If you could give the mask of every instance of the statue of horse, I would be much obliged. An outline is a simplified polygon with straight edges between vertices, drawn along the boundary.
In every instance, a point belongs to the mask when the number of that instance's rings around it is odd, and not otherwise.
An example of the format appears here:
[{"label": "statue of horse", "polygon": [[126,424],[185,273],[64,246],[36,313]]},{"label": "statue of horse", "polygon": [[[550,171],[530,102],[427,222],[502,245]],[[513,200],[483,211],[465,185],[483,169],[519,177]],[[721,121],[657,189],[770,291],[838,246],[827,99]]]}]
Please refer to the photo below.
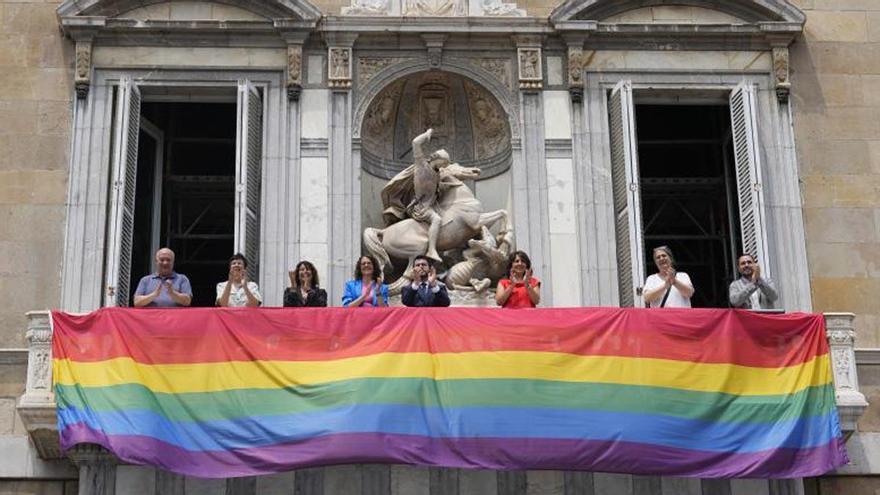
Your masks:
[{"label": "statue of horse", "polygon": [[[453,249],[461,249],[468,246],[468,240],[479,234],[484,226],[490,227],[499,221],[503,221],[502,228],[506,230],[508,222],[508,214],[506,210],[497,210],[484,213],[482,204],[461,180],[475,178],[480,172],[476,169],[463,167],[454,163],[442,168],[438,199],[435,209],[442,219],[437,239],[437,250],[441,252]],[[363,241],[368,252],[376,258],[382,271],[392,266],[391,258],[408,259],[408,264],[404,274],[410,273],[415,256],[425,254],[428,246],[428,225],[407,217],[382,229],[368,227],[363,234]],[[397,293],[409,280],[403,276],[389,286],[391,293]]]}]

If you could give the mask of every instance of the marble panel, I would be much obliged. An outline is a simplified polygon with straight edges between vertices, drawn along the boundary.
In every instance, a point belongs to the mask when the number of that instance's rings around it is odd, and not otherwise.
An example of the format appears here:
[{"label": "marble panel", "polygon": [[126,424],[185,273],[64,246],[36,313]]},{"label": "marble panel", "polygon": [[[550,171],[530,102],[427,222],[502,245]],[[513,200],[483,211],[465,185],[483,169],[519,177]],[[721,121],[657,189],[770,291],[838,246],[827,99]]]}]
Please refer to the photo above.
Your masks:
[{"label": "marble panel", "polygon": [[482,204],[485,212],[500,209],[505,209],[512,215],[511,198],[510,173],[509,171],[492,178],[475,182],[473,186],[475,195]]},{"label": "marble panel", "polygon": [[430,489],[429,468],[418,466],[392,465],[390,469],[390,491],[391,495],[430,495]]},{"label": "marble panel", "polygon": [[542,470],[543,471],[533,470],[529,470],[527,474],[526,495],[562,495],[564,492],[564,476],[562,471]]},{"label": "marble panel", "polygon": [[100,46],[93,49],[93,62],[95,66],[111,67],[115,66],[138,67],[184,67],[189,68],[193,66],[234,67],[280,68],[286,66],[287,56],[286,49],[278,48],[219,48],[197,47],[116,47]]},{"label": "marble panel", "polygon": [[567,307],[578,306],[582,305],[581,286],[581,268],[578,253],[577,234],[550,234],[550,253],[552,262],[551,271],[552,269],[553,307]]},{"label": "marble panel", "polygon": [[301,215],[300,235],[304,242],[326,242],[328,238],[328,217],[327,213],[329,204],[328,191],[328,162],[326,158],[302,158],[300,193],[301,201],[300,209]]},{"label": "marble panel", "polygon": [[39,458],[37,451],[33,448],[27,435],[0,435],[0,450],[3,454],[4,461],[0,463],[0,478],[32,478],[55,479],[73,479],[77,477],[77,471],[68,460],[44,461]]},{"label": "marble panel", "polygon": [[571,139],[571,120],[570,97],[568,91],[544,91],[544,103],[543,107],[544,113],[544,119],[545,139]]},{"label": "marble panel", "polygon": [[116,17],[122,18],[144,20],[170,20],[171,2],[164,2],[145,6],[133,9],[123,13]]},{"label": "marble panel", "polygon": [[156,491],[156,471],[154,468],[145,466],[121,465],[117,467],[115,493],[118,495],[153,495]]},{"label": "marble panel", "polygon": [[769,52],[747,51],[681,51],[669,52],[626,50],[606,50],[602,51],[587,52],[588,61],[587,66],[588,70],[606,70],[625,69],[632,70],[645,69],[684,70],[688,71],[703,70],[770,70],[771,66],[771,58]]},{"label": "marble panel", "polygon": [[572,159],[546,159],[547,164],[549,225],[549,233],[557,233],[576,234],[574,186]]},{"label": "marble panel", "polygon": [[482,470],[461,470],[459,474],[459,495],[495,495],[498,489],[497,472],[492,470]]},{"label": "marble panel", "polygon": [[301,122],[301,134],[302,138],[320,138],[327,139],[329,134],[328,108],[329,104],[329,90],[319,89],[306,89],[301,92],[300,100]]},{"label": "marble panel", "polygon": [[561,85],[565,82],[564,78],[562,57],[558,56],[547,56],[546,60],[547,80],[547,84],[551,86],[557,85]]},{"label": "marble panel", "polygon": [[309,55],[307,63],[307,84],[319,84],[323,83],[325,70],[324,69],[324,57],[320,55]]}]

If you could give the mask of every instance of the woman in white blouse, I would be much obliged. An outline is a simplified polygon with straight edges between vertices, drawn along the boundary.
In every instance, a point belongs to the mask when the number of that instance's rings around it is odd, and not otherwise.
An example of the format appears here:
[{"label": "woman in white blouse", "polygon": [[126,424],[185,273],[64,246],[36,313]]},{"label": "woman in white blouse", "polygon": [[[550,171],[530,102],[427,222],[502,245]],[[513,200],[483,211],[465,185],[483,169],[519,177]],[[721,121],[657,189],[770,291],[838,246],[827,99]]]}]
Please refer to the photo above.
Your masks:
[{"label": "woman in white blouse", "polygon": [[649,304],[651,308],[663,307],[672,308],[691,308],[690,300],[694,292],[694,287],[687,273],[683,272],[677,272],[674,267],[674,257],[668,246],[660,246],[653,249],[653,258],[659,272],[649,276],[644,284],[643,293],[645,302]]},{"label": "woman in white blouse", "polygon": [[216,291],[217,296],[216,301],[217,306],[230,307],[245,307],[243,306],[255,307],[261,305],[262,301],[261,295],[257,283],[247,280],[247,274],[246,270],[248,262],[244,255],[237,253],[230,258],[229,263],[230,268],[229,273],[228,280],[217,284]]}]

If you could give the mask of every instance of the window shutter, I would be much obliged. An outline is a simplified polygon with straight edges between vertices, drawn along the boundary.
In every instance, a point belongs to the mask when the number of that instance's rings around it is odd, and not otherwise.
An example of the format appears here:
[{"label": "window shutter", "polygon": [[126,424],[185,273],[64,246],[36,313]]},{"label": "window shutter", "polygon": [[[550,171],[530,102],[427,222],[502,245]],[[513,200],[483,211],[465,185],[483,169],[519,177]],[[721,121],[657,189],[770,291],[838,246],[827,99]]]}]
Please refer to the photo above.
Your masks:
[{"label": "window shutter", "polygon": [[641,291],[644,279],[642,224],[640,205],[640,194],[634,111],[632,100],[632,89],[630,81],[622,81],[613,88],[609,101],[609,126],[616,242],[618,267],[619,298],[621,307],[642,306]]},{"label": "window shutter", "polygon": [[732,92],[730,98],[731,121],[742,243],[743,252],[756,256],[765,275],[770,275],[770,266],[767,254],[767,245],[764,214],[760,155],[758,151],[755,92],[753,86],[743,81]]},{"label": "window shutter", "polygon": [[113,139],[114,147],[112,157],[112,179],[110,199],[109,229],[107,253],[106,289],[105,306],[129,306],[131,297],[130,276],[135,206],[138,142],[140,119],[141,96],[137,86],[128,78],[123,78],[118,87]]},{"label": "window shutter", "polygon": [[261,213],[262,125],[262,101],[259,91],[248,81],[241,81],[238,88],[236,178],[235,243],[235,250],[244,254],[248,259],[249,263],[247,271],[249,280],[258,281],[259,271]]}]

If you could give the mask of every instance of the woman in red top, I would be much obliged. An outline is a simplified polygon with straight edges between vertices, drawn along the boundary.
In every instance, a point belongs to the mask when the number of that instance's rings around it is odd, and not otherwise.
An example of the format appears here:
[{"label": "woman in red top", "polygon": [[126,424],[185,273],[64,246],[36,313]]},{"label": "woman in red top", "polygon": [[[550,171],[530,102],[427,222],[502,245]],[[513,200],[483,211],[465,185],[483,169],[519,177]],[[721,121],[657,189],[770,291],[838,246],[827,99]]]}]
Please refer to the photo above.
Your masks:
[{"label": "woman in red top", "polygon": [[500,280],[497,287],[495,297],[496,303],[504,308],[534,308],[540,301],[540,281],[532,276],[531,262],[527,254],[522,251],[516,251],[510,255],[508,264],[509,278]]}]

